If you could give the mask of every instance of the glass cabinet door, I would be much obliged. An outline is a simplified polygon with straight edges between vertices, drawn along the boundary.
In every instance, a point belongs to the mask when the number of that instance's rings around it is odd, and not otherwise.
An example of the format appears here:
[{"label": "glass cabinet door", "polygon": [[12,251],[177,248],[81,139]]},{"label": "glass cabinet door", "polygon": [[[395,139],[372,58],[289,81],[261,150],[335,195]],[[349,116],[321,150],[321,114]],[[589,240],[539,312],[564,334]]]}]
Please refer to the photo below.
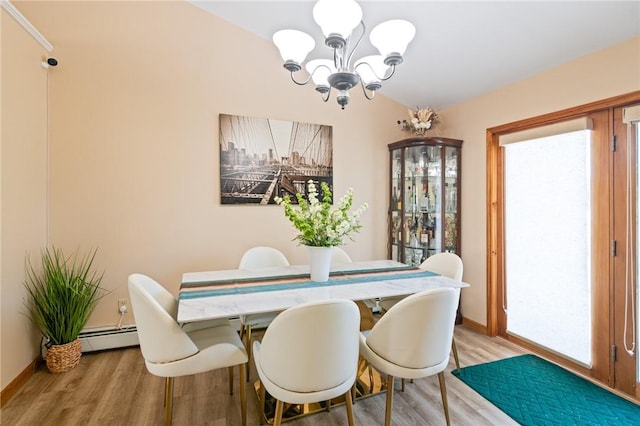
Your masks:
[{"label": "glass cabinet door", "polygon": [[392,174],[391,181],[392,190],[390,210],[391,214],[391,234],[390,238],[391,244],[391,260],[402,261],[403,257],[399,254],[402,248],[402,216],[401,218],[402,204],[402,150],[395,150],[390,154],[392,155],[391,174]]},{"label": "glass cabinet door", "polygon": [[419,138],[390,144],[391,164],[391,185],[389,231],[390,258],[411,265],[419,265],[429,256],[444,251],[459,252],[458,236],[459,221],[458,214],[458,184],[459,174],[458,170],[459,152],[461,141],[454,140],[459,146],[449,146],[439,143],[439,139]]},{"label": "glass cabinet door", "polygon": [[457,149],[450,147],[445,147],[445,189],[446,193],[445,200],[446,200],[444,212],[444,251],[458,253],[458,187],[458,154]]}]

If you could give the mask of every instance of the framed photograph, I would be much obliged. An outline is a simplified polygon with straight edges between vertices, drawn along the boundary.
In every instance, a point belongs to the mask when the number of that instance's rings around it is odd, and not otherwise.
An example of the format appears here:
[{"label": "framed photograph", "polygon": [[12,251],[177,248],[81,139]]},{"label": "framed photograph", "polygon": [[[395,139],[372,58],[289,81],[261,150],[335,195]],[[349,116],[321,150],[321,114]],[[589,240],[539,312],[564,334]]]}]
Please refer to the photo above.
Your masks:
[{"label": "framed photograph", "polygon": [[220,182],[221,204],[275,204],[274,197],[288,194],[295,203],[297,193],[307,195],[307,184],[310,179],[317,184],[324,181],[332,189],[332,127],[325,125],[221,114],[219,118],[220,165]]}]

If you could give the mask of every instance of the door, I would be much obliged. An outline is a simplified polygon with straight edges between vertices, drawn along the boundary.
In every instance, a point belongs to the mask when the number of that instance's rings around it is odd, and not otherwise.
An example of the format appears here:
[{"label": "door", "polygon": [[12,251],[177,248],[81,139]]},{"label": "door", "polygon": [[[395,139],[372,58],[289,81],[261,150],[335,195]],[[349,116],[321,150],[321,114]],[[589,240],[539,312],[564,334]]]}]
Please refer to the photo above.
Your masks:
[{"label": "door", "polygon": [[637,332],[637,296],[638,254],[637,245],[639,228],[638,225],[638,175],[637,171],[638,159],[638,121],[630,119],[625,120],[625,108],[615,108],[613,112],[614,132],[616,147],[613,157],[614,184],[613,189],[613,231],[616,248],[613,264],[612,326],[613,334],[611,338],[612,377],[613,387],[631,395],[640,396],[636,385],[638,381]]},{"label": "door", "polygon": [[[621,198],[626,192],[625,187],[627,151],[620,148],[613,150],[613,109],[585,114],[591,129],[578,132],[559,132],[547,137],[528,140],[503,147],[503,274],[500,295],[503,311],[498,318],[498,333],[583,373],[628,393],[635,394],[636,366],[634,357],[623,364],[619,362],[623,348],[621,337],[624,332],[624,285],[616,281],[627,264],[620,244],[624,240],[626,199]],[[635,333],[628,330],[634,322],[626,321],[627,338]]]},{"label": "door", "polygon": [[[531,350],[640,400],[640,361],[637,355],[639,331],[638,315],[640,263],[638,245],[640,238],[640,199],[639,155],[640,91],[585,105],[488,129],[487,134],[487,225],[488,229],[487,278],[488,313],[487,330],[489,335],[500,335]],[[585,298],[575,285],[567,294],[566,283],[561,281],[532,297],[527,291],[538,291],[537,284],[547,276],[534,270],[522,296],[512,292],[511,283],[519,276],[511,270],[520,253],[512,251],[519,246],[513,242],[514,234],[509,228],[510,214],[506,199],[513,181],[507,177],[509,162],[503,138],[513,140],[514,134],[532,132],[540,127],[552,126],[577,117],[589,117],[593,122],[587,153],[581,149],[568,154],[566,162],[555,162],[551,169],[542,167],[527,178],[531,182],[545,182],[549,177],[569,180],[562,183],[567,200],[556,197],[557,203],[545,204],[547,195],[530,193],[534,201],[515,215],[535,215],[541,209],[550,209],[553,214],[543,219],[541,230],[527,237],[534,242],[543,241],[543,246],[519,260],[521,264],[555,264],[556,270],[565,267],[555,259],[570,255],[563,249],[565,243],[578,244],[570,250],[575,259],[571,274],[565,274],[563,279],[585,283],[589,291]],[[523,324],[542,325],[542,333],[530,334],[516,323],[509,324],[513,318],[518,296],[526,311],[544,310],[549,302],[562,308],[545,318],[524,319]],[[570,352],[547,339],[548,335],[567,325],[571,325],[566,344],[578,335],[579,351]],[[584,304],[586,299],[586,309],[572,313],[580,318],[565,319],[564,307]],[[579,184],[580,180],[565,174],[567,168],[576,168],[588,182],[587,188]],[[578,202],[566,205],[565,201],[575,198],[577,191],[589,195],[581,208]],[[568,220],[571,232],[563,234],[564,228],[550,222]],[[532,152],[523,164],[541,162],[539,157]],[[589,163],[585,170],[579,167],[579,163]],[[555,297],[565,296],[559,304]],[[526,241],[520,247],[534,245]],[[567,207],[575,212],[567,215]],[[519,172],[518,167],[512,168],[511,172]]]}]

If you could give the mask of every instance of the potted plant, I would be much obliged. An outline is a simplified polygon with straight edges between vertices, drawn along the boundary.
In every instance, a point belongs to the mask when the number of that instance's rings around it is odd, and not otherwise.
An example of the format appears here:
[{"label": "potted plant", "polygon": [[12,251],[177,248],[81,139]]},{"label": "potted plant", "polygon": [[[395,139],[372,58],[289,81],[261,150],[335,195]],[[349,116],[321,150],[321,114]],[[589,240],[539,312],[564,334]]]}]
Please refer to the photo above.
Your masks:
[{"label": "potted plant", "polygon": [[365,203],[355,211],[350,212],[353,202],[353,189],[348,189],[347,193],[340,199],[337,208],[332,209],[331,204],[333,195],[327,183],[321,181],[322,201],[319,200],[316,186],[312,180],[308,180],[308,202],[301,193],[296,193],[298,208],[293,207],[289,195],[274,198],[277,204],[284,206],[285,215],[300,233],[293,239],[308,247],[310,258],[310,264],[311,280],[317,282],[328,282],[332,250],[334,246],[342,245],[344,238],[352,238],[350,234],[359,231],[362,226],[359,218],[369,205]]},{"label": "potted plant", "polygon": [[89,252],[83,256],[75,255],[66,257],[61,249],[43,249],[41,254],[42,270],[37,270],[27,258],[26,277],[24,284],[30,299],[25,303],[29,317],[47,340],[47,348],[46,361],[48,369],[53,373],[65,372],[75,367],[79,362],[81,354],[81,345],[78,336],[85,325],[97,302],[105,293],[100,285],[104,273],[99,274],[92,268],[97,249]]}]

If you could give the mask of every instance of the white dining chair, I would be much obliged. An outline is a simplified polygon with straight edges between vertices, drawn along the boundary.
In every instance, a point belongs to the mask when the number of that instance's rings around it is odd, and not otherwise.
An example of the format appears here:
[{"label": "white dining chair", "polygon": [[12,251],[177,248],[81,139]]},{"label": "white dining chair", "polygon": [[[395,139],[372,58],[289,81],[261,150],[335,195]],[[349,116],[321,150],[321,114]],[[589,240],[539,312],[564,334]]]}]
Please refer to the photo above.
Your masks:
[{"label": "white dining chair", "polygon": [[274,319],[267,329],[261,342],[253,342],[254,360],[262,386],[260,402],[264,414],[264,397],[265,391],[277,400],[273,425],[278,426],[282,422],[283,403],[302,404],[330,400],[344,394],[349,426],[354,424],[351,394],[351,388],[355,381],[359,352],[358,343],[360,316],[359,311],[355,303],[349,300],[327,300],[298,305],[284,311]]},{"label": "white dining chair", "polygon": [[[361,330],[367,330],[371,328],[375,321],[372,311],[369,305],[371,304],[375,307],[375,300],[364,300],[360,301],[355,301],[360,311],[361,318],[360,327]],[[334,246],[332,254],[331,263],[333,265],[345,265],[353,262],[351,258],[345,250],[338,246]]]},{"label": "white dining chair", "polygon": [[[456,254],[448,252],[434,254],[428,258],[418,267],[458,281],[461,281],[463,276],[463,263],[461,258]],[[382,298],[379,304],[383,313],[387,311],[406,296]],[[455,342],[455,338],[452,339],[452,351],[454,358],[456,368],[460,373],[460,366],[457,348]],[[458,295],[461,290],[457,289]]]},{"label": "white dining chair", "polygon": [[387,375],[386,384],[386,399],[385,426],[391,425],[394,378],[417,379],[438,374],[446,424],[450,425],[445,380],[443,372],[448,364],[459,292],[452,288],[438,288],[411,295],[395,304],[374,326],[369,332],[360,333],[360,354],[377,370]]},{"label": "white dining chair", "polygon": [[[280,251],[272,247],[258,246],[247,250],[243,255],[240,261],[238,268],[242,270],[250,270],[250,271],[283,266],[289,266],[289,262],[285,255]],[[279,312],[267,312],[257,314],[240,315],[241,330],[240,337],[245,340],[245,346],[248,352],[249,362],[251,361],[252,352],[251,343],[253,326],[266,325],[270,324]],[[247,380],[249,380],[249,363],[247,363]]]},{"label": "white dining chair", "polygon": [[229,392],[233,394],[233,367],[239,366],[240,398],[242,425],[246,425],[246,400],[245,367],[248,360],[247,353],[237,333],[226,320],[210,322],[211,328],[201,325],[182,328],[176,321],[177,301],[167,290],[150,277],[140,274],[131,274],[128,279],[128,286],[142,354],[145,360],[146,368],[151,374],[165,378],[165,425],[170,425],[172,421],[173,384],[176,377],[201,373],[222,368],[229,368]]},{"label": "white dining chair", "polygon": [[352,259],[345,250],[338,246],[334,246],[333,248],[331,260],[331,265],[341,265],[345,264],[352,263]]}]

